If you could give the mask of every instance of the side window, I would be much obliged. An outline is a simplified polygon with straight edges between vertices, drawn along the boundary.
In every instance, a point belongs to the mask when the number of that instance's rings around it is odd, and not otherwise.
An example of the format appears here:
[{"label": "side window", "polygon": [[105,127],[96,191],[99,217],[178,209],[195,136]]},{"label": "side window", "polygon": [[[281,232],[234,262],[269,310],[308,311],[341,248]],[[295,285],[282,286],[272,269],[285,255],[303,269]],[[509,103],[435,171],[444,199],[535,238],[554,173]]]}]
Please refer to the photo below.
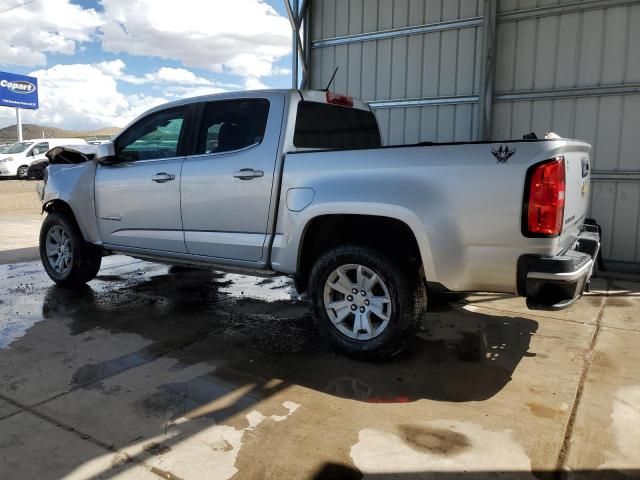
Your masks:
[{"label": "side window", "polygon": [[132,126],[120,136],[117,142],[117,158],[122,161],[133,161],[169,158],[178,156],[178,145],[185,117],[186,107],[178,108],[160,111],[146,117]]},{"label": "side window", "polygon": [[33,156],[45,153],[49,150],[49,146],[48,142],[41,142],[36,144],[33,148],[31,152]]},{"label": "side window", "polygon": [[269,102],[265,99],[246,99],[242,100],[228,100],[208,103],[205,108],[203,119],[198,138],[198,143],[196,154],[213,153],[221,153],[240,149],[261,143],[265,133],[269,107]]}]

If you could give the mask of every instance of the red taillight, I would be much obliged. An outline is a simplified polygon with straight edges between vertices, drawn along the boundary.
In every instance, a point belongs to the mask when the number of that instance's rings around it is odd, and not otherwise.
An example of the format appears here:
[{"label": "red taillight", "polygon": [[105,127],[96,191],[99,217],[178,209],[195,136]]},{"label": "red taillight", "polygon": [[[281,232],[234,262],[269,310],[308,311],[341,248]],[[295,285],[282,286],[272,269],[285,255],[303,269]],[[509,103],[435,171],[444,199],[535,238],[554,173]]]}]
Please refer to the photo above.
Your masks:
[{"label": "red taillight", "polygon": [[328,91],[326,93],[326,99],[327,103],[331,104],[344,106],[349,107],[353,107],[353,98],[349,96]]},{"label": "red taillight", "polygon": [[562,230],[565,200],[565,166],[564,157],[558,157],[534,166],[529,176],[528,192],[526,210],[527,233],[536,236],[558,236]]}]

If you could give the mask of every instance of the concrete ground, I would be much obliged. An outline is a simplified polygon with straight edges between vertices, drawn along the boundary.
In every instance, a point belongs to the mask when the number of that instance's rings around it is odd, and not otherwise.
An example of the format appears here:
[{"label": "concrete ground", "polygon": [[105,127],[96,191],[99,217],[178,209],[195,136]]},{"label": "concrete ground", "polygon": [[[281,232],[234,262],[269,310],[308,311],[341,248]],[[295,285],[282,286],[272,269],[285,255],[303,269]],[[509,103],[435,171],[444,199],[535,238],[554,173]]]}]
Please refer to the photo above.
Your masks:
[{"label": "concrete ground", "polygon": [[[530,312],[519,297],[481,293],[453,303],[431,304],[421,332],[405,353],[386,363],[358,362],[330,350],[317,335],[307,304],[299,300],[287,278],[263,279],[205,271],[182,272],[120,256],[105,257],[100,275],[85,288],[67,291],[52,285],[38,261],[21,262],[20,244],[9,238],[10,221],[24,229],[24,242],[35,242],[38,227],[1,213],[0,249],[7,253],[0,277],[0,479],[116,478],[121,479],[429,479],[640,478],[640,282],[594,278],[592,291],[568,310],[557,312]],[[5,185],[0,181],[0,206]]]}]

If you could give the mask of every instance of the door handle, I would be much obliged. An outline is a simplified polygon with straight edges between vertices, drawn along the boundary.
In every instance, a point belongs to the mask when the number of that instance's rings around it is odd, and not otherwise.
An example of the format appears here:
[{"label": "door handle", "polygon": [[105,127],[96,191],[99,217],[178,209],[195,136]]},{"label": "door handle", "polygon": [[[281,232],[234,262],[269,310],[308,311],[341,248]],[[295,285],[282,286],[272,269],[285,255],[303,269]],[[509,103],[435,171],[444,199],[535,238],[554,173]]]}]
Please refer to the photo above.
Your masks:
[{"label": "door handle", "polygon": [[160,172],[151,177],[151,180],[158,183],[163,183],[174,180],[176,176],[172,174],[168,174],[164,172]]},{"label": "door handle", "polygon": [[245,168],[238,171],[234,172],[233,176],[242,180],[249,180],[255,178],[262,177],[264,176],[264,172],[260,170],[256,170],[248,168]]}]

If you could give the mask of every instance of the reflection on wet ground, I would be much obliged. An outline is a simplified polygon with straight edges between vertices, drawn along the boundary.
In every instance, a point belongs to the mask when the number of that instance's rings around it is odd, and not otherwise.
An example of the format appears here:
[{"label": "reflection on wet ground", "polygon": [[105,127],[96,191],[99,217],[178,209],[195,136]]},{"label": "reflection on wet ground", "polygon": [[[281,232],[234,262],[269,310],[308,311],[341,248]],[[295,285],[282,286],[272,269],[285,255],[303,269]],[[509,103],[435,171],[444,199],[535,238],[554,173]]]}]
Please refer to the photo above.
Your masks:
[{"label": "reflection on wet ground", "polygon": [[[290,280],[285,278],[261,279],[201,270],[175,271],[167,267],[143,265],[123,273],[114,273],[106,268],[90,286],[71,290],[29,281],[29,275],[42,275],[31,270],[19,272],[28,280],[2,295],[1,306],[5,320],[0,331],[0,345],[6,348],[38,321],[63,322],[72,336],[100,329],[116,334],[135,334],[149,341],[141,350],[79,367],[71,376],[69,388],[98,388],[102,381],[163,356],[175,358],[184,366],[205,362],[212,364],[212,371],[185,384],[164,384],[148,403],[149,408],[184,409],[185,400],[191,410],[246,385],[252,385],[230,410],[216,410],[215,418],[225,417],[279,389],[295,384],[340,397],[369,402],[410,402],[421,398],[459,402],[488,399],[505,386],[522,357],[527,354],[530,336],[537,330],[537,321],[518,317],[497,317],[466,310],[459,305],[434,306],[418,337],[395,361],[375,365],[351,359],[330,350],[317,333],[307,304],[299,300]],[[274,388],[273,379],[281,380]]]}]

